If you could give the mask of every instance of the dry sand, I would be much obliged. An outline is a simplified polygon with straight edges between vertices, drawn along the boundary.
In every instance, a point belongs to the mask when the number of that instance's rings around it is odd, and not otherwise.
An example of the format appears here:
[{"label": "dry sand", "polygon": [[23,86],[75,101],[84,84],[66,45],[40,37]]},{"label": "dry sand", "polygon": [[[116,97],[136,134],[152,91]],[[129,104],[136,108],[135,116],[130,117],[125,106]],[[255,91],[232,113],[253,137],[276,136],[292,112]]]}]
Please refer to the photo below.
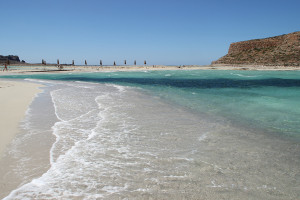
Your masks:
[{"label": "dry sand", "polygon": [[13,81],[4,81],[0,80],[0,158],[2,157],[6,146],[7,146],[18,132],[19,130],[19,123],[24,117],[27,109],[30,104],[37,93],[41,91],[39,88],[41,85],[30,83],[21,82]]},{"label": "dry sand", "polygon": [[300,70],[300,66],[274,66],[252,65],[233,65],[217,64],[212,65],[180,65],[176,66],[154,65],[148,65],[132,66],[128,65],[124,66],[102,66],[104,67],[98,66],[78,66],[62,65],[60,69],[58,66],[52,65],[44,65],[46,66],[39,65],[13,66],[9,66],[7,71],[2,71],[0,66],[0,75],[26,74],[47,73],[66,73],[73,72],[71,73],[92,72],[99,72],[104,71],[102,72],[113,71],[134,71],[157,70],[265,70],[269,71],[296,70]]}]

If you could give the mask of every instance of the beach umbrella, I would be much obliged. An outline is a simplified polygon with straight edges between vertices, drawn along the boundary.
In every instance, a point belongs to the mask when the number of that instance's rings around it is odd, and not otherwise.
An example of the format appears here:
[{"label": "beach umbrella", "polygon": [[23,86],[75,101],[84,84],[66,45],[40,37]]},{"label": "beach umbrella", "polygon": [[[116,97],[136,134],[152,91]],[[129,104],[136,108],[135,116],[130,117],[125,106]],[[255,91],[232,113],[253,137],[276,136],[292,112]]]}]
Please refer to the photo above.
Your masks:
[{"label": "beach umbrella", "polygon": [[136,60],[134,60],[134,65],[136,65]]},{"label": "beach umbrella", "polygon": [[145,66],[146,64],[146,59],[144,62]]},{"label": "beach umbrella", "polygon": [[57,59],[57,63],[59,66],[59,59]]},{"label": "beach umbrella", "polygon": [[85,65],[87,65],[87,61],[85,59]]},{"label": "beach umbrella", "polygon": [[100,66],[102,66],[102,60],[100,60]]},{"label": "beach umbrella", "polygon": [[124,60],[124,64],[126,65],[126,60]]},{"label": "beach umbrella", "polygon": [[116,62],[114,60],[114,66],[116,66]]}]

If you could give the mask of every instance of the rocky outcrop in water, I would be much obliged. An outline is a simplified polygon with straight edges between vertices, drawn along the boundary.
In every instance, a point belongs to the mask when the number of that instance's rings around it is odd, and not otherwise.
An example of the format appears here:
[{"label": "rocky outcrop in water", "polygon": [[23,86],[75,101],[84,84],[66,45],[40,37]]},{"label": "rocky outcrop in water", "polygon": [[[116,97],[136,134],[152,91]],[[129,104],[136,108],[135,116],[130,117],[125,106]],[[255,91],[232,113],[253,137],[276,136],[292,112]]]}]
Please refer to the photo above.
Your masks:
[{"label": "rocky outcrop in water", "polygon": [[229,46],[228,54],[224,56],[216,61],[212,62],[212,64],[243,64],[266,65],[271,65],[300,66],[300,32],[295,32],[289,34],[278,36],[262,39],[258,39],[252,40],[233,43]]}]

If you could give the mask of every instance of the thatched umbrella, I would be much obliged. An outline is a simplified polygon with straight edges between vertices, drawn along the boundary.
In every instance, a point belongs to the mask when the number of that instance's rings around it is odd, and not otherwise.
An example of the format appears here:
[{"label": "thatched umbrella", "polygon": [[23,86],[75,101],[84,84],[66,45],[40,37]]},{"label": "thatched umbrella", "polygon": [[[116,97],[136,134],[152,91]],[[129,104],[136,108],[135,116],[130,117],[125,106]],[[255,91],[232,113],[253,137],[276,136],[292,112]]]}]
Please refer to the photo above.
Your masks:
[{"label": "thatched umbrella", "polygon": [[144,62],[145,66],[146,64],[146,59]]},{"label": "thatched umbrella", "polygon": [[102,66],[102,60],[100,60],[100,66]]},{"label": "thatched umbrella", "polygon": [[59,66],[59,59],[57,59],[57,63]]}]

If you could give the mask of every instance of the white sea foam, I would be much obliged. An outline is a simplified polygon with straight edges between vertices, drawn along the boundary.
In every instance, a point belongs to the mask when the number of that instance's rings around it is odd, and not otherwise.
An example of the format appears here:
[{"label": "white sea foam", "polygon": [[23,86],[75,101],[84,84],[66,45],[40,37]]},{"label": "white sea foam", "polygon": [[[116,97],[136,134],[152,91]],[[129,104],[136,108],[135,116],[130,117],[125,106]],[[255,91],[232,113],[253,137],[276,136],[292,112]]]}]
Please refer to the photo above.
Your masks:
[{"label": "white sea foam", "polygon": [[105,84],[105,85],[117,88],[119,91],[119,92],[123,92],[127,90],[125,89],[130,87],[118,85],[112,84]]},{"label": "white sea foam", "polygon": [[199,137],[198,136],[198,140],[201,142],[204,141],[207,137],[208,132],[207,134],[207,132],[203,134]]},{"label": "white sea foam", "polygon": [[[20,199],[29,196],[47,199],[47,195],[52,198],[58,198],[62,195],[71,196],[84,196],[87,198],[97,195],[93,193],[86,193],[84,189],[79,191],[76,185],[80,185],[84,184],[89,187],[88,183],[82,183],[83,178],[89,181],[99,177],[89,177],[89,173],[95,174],[98,169],[102,169],[105,173],[112,169],[107,166],[120,166],[124,165],[120,161],[113,159],[110,161],[100,157],[107,155],[105,152],[116,151],[126,159],[130,151],[126,146],[118,144],[123,137],[130,132],[130,128],[123,119],[118,117],[124,116],[111,111],[116,108],[113,98],[114,93],[101,91],[101,94],[95,91],[89,95],[81,95],[82,98],[70,98],[71,94],[78,95],[74,89],[62,88],[51,92],[52,99],[55,109],[55,114],[60,121],[55,123],[52,129],[56,139],[50,151],[50,161],[51,165],[50,169],[39,178],[34,179],[30,182],[13,191],[4,199]],[[102,187],[102,192],[109,194],[127,189],[126,185],[106,186]],[[110,90],[115,88],[118,92],[114,94],[124,93],[126,87],[109,85]],[[115,125],[119,126],[121,132],[112,132],[117,137],[113,137],[109,135]],[[102,181],[95,181],[95,188],[89,188],[96,191]],[[67,181],[73,184],[76,188],[63,185]],[[96,162],[93,157],[100,153],[100,156]],[[74,86],[68,83],[68,86],[72,86],[76,88],[80,91],[82,87]],[[98,197],[103,197],[104,194],[98,194]],[[113,119],[117,123],[110,124]],[[113,174],[119,176],[116,170]],[[101,147],[101,141],[104,142],[103,147]],[[130,163],[129,161],[128,166],[137,162]],[[84,89],[83,93],[87,94]]]},{"label": "white sea foam", "polygon": [[213,185],[209,186],[206,187],[210,187],[215,188],[221,188],[225,186],[217,184],[216,185],[215,180],[212,180],[211,183]]},{"label": "white sea foam", "polygon": [[47,84],[52,84],[50,85],[57,84],[57,82],[45,80],[37,79],[33,79],[28,78],[24,79],[24,80],[36,83]]},{"label": "white sea foam", "polygon": [[230,73],[230,74],[241,77],[259,77],[260,75],[251,76],[249,75],[238,74],[234,73]]}]

